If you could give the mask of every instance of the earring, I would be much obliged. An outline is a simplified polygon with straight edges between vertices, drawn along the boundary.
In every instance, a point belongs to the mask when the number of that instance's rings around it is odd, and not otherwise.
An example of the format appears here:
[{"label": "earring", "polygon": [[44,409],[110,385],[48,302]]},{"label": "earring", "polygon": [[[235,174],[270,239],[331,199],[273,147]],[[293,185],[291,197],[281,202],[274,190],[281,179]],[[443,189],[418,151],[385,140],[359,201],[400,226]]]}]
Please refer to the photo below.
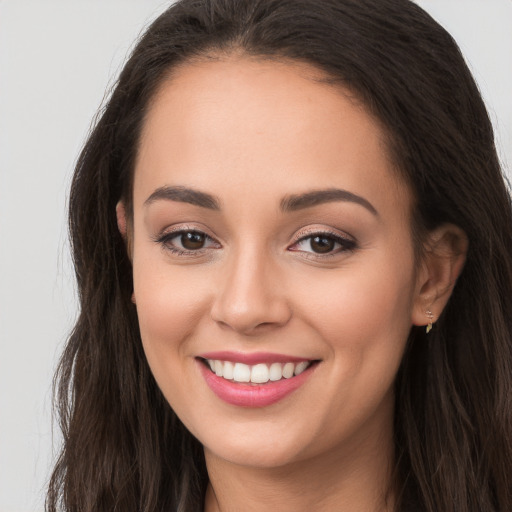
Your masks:
[{"label": "earring", "polygon": [[433,315],[431,311],[427,309],[426,314],[429,319],[429,322],[426,327],[426,334],[427,334],[432,330],[433,324]]},{"label": "earring", "polygon": [[131,302],[134,304],[136,304],[136,301],[134,291],[131,296]]}]

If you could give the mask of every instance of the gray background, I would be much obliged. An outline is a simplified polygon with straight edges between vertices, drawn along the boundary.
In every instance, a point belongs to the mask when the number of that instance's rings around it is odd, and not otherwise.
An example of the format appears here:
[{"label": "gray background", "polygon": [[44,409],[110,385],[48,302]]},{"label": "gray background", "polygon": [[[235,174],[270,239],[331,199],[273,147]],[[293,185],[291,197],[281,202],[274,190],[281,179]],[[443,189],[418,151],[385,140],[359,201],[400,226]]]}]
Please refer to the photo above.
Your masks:
[{"label": "gray background", "polygon": [[[57,427],[52,435],[50,388],[55,364],[76,313],[73,274],[69,260],[65,216],[67,192],[73,165],[97,109],[104,98],[107,84],[111,84],[136,36],[169,3],[161,0],[0,0],[0,512],[43,511],[44,490],[54,455],[60,441]],[[509,173],[512,162],[512,0],[424,0],[419,2],[452,33],[459,43],[479,83],[496,128],[500,155]]]}]

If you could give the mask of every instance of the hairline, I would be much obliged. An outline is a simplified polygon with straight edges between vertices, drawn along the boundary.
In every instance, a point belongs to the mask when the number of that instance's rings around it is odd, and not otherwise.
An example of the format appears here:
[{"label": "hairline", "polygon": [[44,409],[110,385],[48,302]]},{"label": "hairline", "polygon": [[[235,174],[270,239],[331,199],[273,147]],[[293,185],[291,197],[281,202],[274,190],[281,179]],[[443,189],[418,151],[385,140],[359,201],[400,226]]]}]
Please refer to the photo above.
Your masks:
[{"label": "hairline", "polygon": [[159,78],[144,107],[144,111],[140,123],[140,127],[136,143],[136,149],[129,180],[130,197],[121,197],[126,206],[127,222],[127,230],[133,230],[133,193],[135,177],[140,149],[144,136],[144,129],[149,115],[163,90],[177,75],[181,69],[210,62],[225,62],[231,60],[247,60],[257,62],[270,62],[295,67],[299,70],[311,72],[299,74],[304,78],[325,86],[333,88],[355,107],[361,110],[376,123],[382,136],[379,142],[392,168],[396,184],[404,184],[410,194],[411,200],[409,207],[409,225],[414,254],[414,267],[416,272],[423,260],[425,253],[426,230],[420,221],[420,217],[417,207],[417,198],[410,179],[399,161],[399,152],[396,147],[396,141],[392,131],[375,112],[357,89],[349,86],[341,79],[310,60],[291,57],[277,51],[273,54],[253,52],[243,47],[243,41],[234,41],[229,44],[205,48],[200,52],[184,57],[168,66]]}]

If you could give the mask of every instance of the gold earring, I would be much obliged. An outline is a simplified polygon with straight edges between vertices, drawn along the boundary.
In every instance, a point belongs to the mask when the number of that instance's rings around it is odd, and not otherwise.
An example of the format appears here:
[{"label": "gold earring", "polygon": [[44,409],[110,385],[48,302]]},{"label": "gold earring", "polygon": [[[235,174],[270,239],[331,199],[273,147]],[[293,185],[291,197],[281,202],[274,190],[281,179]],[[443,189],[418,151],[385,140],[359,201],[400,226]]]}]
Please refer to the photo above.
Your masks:
[{"label": "gold earring", "polygon": [[431,311],[427,309],[426,314],[429,319],[429,322],[426,327],[426,334],[427,334],[432,330],[433,324],[433,315]]}]

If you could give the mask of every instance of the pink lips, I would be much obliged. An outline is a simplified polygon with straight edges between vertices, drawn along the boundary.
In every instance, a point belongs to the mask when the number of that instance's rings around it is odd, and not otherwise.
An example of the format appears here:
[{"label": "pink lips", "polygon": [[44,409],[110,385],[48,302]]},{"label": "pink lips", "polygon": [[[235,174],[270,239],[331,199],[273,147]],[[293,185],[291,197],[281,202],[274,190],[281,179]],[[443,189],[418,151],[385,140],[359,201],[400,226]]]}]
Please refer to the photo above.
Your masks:
[{"label": "pink lips", "polygon": [[[257,408],[271,405],[283,399],[304,384],[318,365],[312,365],[299,375],[288,379],[284,378],[278,381],[270,381],[264,384],[248,384],[231,381],[218,376],[209,369],[199,358],[197,361],[201,372],[208,386],[219,398],[229,404],[241,407]],[[245,354],[233,352],[213,352],[205,354],[200,354],[200,358],[235,362],[239,362],[249,365],[264,363],[270,364],[276,362],[292,362],[297,363],[308,359],[275,354],[261,353]]]}]

